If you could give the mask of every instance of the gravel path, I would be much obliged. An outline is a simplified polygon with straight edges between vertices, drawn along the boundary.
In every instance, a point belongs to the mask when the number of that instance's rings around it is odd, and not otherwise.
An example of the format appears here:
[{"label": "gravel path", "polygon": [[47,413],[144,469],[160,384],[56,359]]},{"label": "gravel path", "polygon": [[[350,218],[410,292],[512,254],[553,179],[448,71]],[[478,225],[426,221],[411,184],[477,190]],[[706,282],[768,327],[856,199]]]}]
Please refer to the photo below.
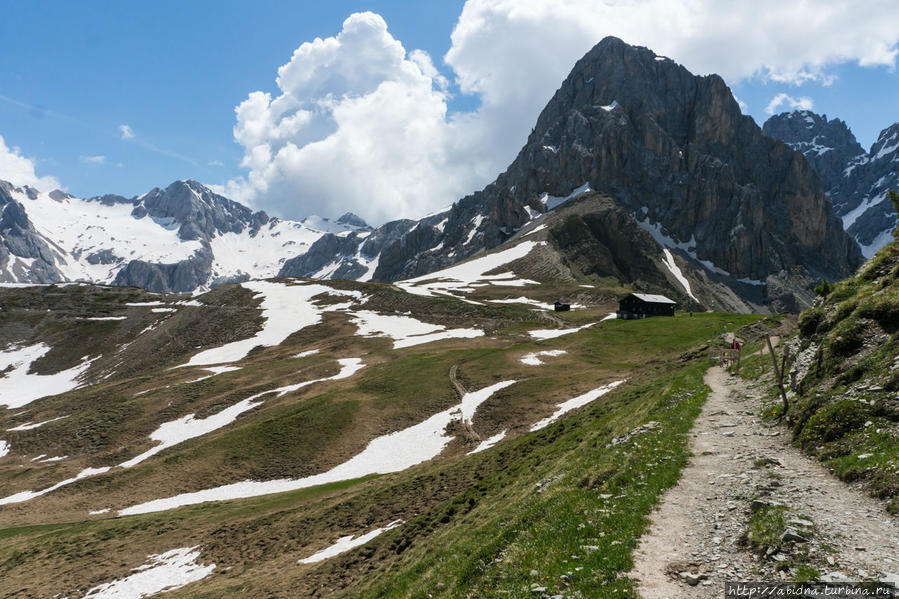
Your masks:
[{"label": "gravel path", "polygon": [[837,480],[817,462],[789,444],[790,434],[783,426],[771,427],[759,419],[762,388],[755,389],[716,366],[706,373],[705,382],[712,390],[691,433],[691,448],[694,456],[685,468],[678,484],[667,492],[659,509],[653,514],[650,530],[641,540],[631,576],[640,581],[639,592],[644,599],[687,597],[722,597],[725,580],[793,580],[792,572],[783,569],[790,556],[786,551],[764,557],[753,554],[739,542],[745,530],[753,499],[760,497],[770,504],[780,503],[790,508],[792,517],[811,520],[816,531],[808,543],[793,543],[793,551],[806,552],[827,580],[881,579],[899,583],[899,521],[886,512],[882,504],[859,489]]}]

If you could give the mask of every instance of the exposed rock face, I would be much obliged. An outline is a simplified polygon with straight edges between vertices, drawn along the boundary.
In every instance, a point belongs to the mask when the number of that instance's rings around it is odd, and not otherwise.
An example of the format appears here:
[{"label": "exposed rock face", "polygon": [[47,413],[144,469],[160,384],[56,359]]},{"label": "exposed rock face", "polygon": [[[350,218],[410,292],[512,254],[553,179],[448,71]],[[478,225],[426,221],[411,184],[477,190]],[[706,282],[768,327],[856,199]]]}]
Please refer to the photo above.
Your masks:
[{"label": "exposed rock face", "polygon": [[[763,132],[767,135],[783,141],[792,148],[801,152],[818,173],[833,201],[837,201],[832,192],[843,183],[843,171],[849,163],[863,156],[865,152],[844,121],[837,119],[827,120],[826,116],[804,110],[772,116],[763,124]],[[835,209],[839,212],[841,206],[835,203]]]},{"label": "exposed rock face", "polygon": [[[574,269],[614,276],[642,290],[679,290],[673,268],[662,265],[662,255],[689,271],[695,284],[708,286],[705,297],[727,297],[730,306],[768,304],[775,308],[796,306],[807,301],[805,289],[821,276],[835,280],[850,274],[862,259],[858,246],[843,230],[818,175],[800,153],[764,134],[751,118],[742,115],[729,89],[718,76],[697,77],[667,58],[607,37],[581,59],[540,115],[532,133],[512,164],[487,187],[456,202],[448,211],[415,221],[393,221],[373,230],[351,212],[332,223],[320,219],[314,230],[305,223],[286,223],[233,202],[192,181],[180,181],[132,199],[106,195],[87,201],[117,209],[130,205],[130,219],[156,223],[192,249],[174,259],[134,259],[95,244],[83,259],[90,265],[114,265],[114,282],[163,291],[184,291],[219,282],[274,274],[323,278],[354,278],[395,281],[433,272],[510,240],[523,226],[587,191],[594,190],[608,199],[596,204],[596,214],[579,213],[564,222],[554,222],[549,239]],[[843,124],[824,121],[816,139],[827,140],[856,163],[857,149]],[[20,217],[13,208],[6,225],[16,239],[25,239]],[[270,274],[257,264],[265,251],[283,256]],[[884,137],[877,154],[888,154],[894,138]],[[799,139],[801,130],[784,123],[782,133]],[[227,268],[218,266],[220,251],[232,260]],[[68,202],[66,193],[56,192],[51,201]],[[831,165],[829,152],[821,152],[821,165]]]},{"label": "exposed rock face", "polygon": [[588,211],[574,211],[550,229],[549,238],[571,267],[584,274],[594,274],[601,277],[613,277],[628,283],[641,290],[670,294],[670,285],[658,267],[658,246],[649,233],[641,229],[625,209],[607,196],[597,196]]},{"label": "exposed rock face", "polygon": [[160,264],[137,260],[130,261],[124,269],[120,270],[113,284],[118,285],[128,285],[140,287],[151,290],[157,290],[177,292],[189,292],[203,284],[208,280],[213,259],[212,254],[207,245],[187,260],[169,264]]},{"label": "exposed rock face", "polygon": [[869,152],[864,151],[844,122],[837,119],[830,120],[809,111],[796,111],[772,116],[764,125],[764,133],[782,140],[795,149],[802,152],[824,181],[836,213],[841,216],[844,227],[861,245],[865,255],[870,256],[891,239],[890,232],[896,227],[896,216],[886,195],[886,190],[899,188],[899,122],[883,130]]},{"label": "exposed rock face", "polygon": [[337,224],[345,224],[353,226],[361,229],[370,228],[368,224],[360,217],[351,212],[347,212],[337,219]]},{"label": "exposed rock face", "polygon": [[372,231],[365,221],[348,213],[339,219],[337,223],[359,227],[359,230],[343,235],[328,233],[319,238],[305,253],[286,261],[277,275],[316,278],[371,280],[384,248],[396,241],[418,224],[411,220],[399,220],[390,222]]},{"label": "exposed rock face", "polygon": [[718,75],[699,77],[645,48],[632,47],[615,38],[606,38],[579,61],[541,114],[527,142],[508,169],[483,190],[458,201],[447,214],[442,234],[433,237],[414,230],[384,250],[374,278],[389,281],[419,275],[502,243],[526,222],[585,184],[612,197],[661,243],[697,265],[735,282],[741,279],[762,284],[772,275],[806,272],[810,281],[824,276],[835,280],[850,274],[862,259],[858,246],[846,235],[827,200],[819,177],[802,156],[782,143],[765,136],[751,118],[742,115],[729,89]]},{"label": "exposed rock face", "polygon": [[[214,193],[195,181],[176,181],[164,189],[154,189],[140,197],[130,198],[110,194],[82,200],[58,190],[46,194],[0,182],[0,282],[45,283],[75,280],[138,286],[155,291],[190,291],[227,282],[275,276],[285,260],[301,253],[324,234],[366,232],[371,229],[355,216],[345,214],[346,225],[312,217],[301,223],[274,219]],[[333,276],[352,276],[361,271],[342,269]]]},{"label": "exposed rock face", "polygon": [[[52,248],[33,227],[22,204],[11,197],[10,192],[15,187],[4,181],[0,181],[0,282],[47,283],[61,280],[62,276],[56,267]],[[32,190],[26,188],[26,193]]]},{"label": "exposed rock face", "polygon": [[252,232],[269,222],[269,217],[263,212],[253,212],[243,205],[216,194],[204,186],[194,181],[175,181],[163,190],[156,188],[134,200],[133,216],[148,215],[153,218],[168,219],[180,224],[178,235],[182,240],[208,240],[219,233],[240,233],[247,228]]},{"label": "exposed rock face", "polygon": [[183,241],[198,240],[203,246],[189,258],[175,263],[153,263],[142,260],[132,260],[117,274],[113,284],[137,286],[156,291],[188,292],[209,283],[214,256],[209,245],[214,236],[227,233],[240,233],[247,229],[252,235],[271,220],[264,212],[252,212],[249,208],[215,193],[193,180],[175,181],[164,189],[155,188],[142,196],[129,200],[120,196],[103,196],[91,199],[105,204],[120,203],[129,203],[133,205],[132,214],[133,218],[151,218],[163,223],[178,227],[178,237]]}]

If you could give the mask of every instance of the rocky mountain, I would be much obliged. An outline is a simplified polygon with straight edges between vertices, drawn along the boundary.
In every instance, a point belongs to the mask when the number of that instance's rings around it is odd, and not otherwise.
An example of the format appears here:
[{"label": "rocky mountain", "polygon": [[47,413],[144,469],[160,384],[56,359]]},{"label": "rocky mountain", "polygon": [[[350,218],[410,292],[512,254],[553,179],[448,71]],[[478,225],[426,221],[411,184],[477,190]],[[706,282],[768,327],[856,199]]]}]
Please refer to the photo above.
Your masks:
[{"label": "rocky mountain", "polygon": [[[392,221],[373,230],[351,213],[333,223],[317,218],[298,223],[273,219],[220,196],[194,181],[181,181],[132,199],[109,195],[82,201],[58,192],[47,196],[6,186],[6,195],[19,205],[9,215],[13,251],[1,265],[3,280],[15,282],[86,279],[158,290],[187,291],[226,282],[274,275],[388,281],[406,280],[434,272],[514,240],[526,226],[549,228],[545,235],[565,276],[611,277],[638,290],[673,294],[686,304],[754,310],[765,306],[794,310],[811,299],[807,292],[819,278],[839,279],[850,274],[863,258],[856,243],[844,232],[825,195],[826,186],[801,153],[765,135],[750,117],[743,116],[727,86],[719,76],[697,77],[669,59],[610,37],[600,42],[578,62],[538,118],[528,140],[508,169],[482,190],[458,200],[449,210],[420,219]],[[562,218],[546,217],[591,191],[605,199],[588,202]],[[845,156],[858,156],[856,147],[846,143]],[[598,207],[595,215],[584,214],[584,206]],[[830,137],[841,139],[837,126]]]},{"label": "rocky mountain", "polygon": [[866,256],[870,257],[891,239],[891,232],[895,226],[896,216],[886,194],[887,190],[899,188],[899,122],[883,130],[869,151],[865,152],[844,122],[838,119],[828,120],[826,115],[819,115],[809,111],[794,111],[773,116],[765,122],[763,129],[766,134],[781,140],[804,154],[824,182],[836,212],[842,219],[844,227],[858,242]]},{"label": "rocky mountain", "polygon": [[357,216],[348,213],[336,223],[314,217],[298,222],[275,219],[219,195],[195,181],[179,181],[131,199],[111,194],[83,200],[60,191],[41,193],[29,187],[19,188],[0,180],[0,283],[47,283],[78,280],[123,285],[133,285],[156,291],[194,291],[225,282],[274,276],[285,261],[308,248],[325,234],[365,236],[371,229]]},{"label": "rocky mountain", "polygon": [[[862,259],[858,246],[843,230],[827,199],[821,179],[799,152],[765,135],[750,117],[743,116],[727,85],[716,75],[697,77],[669,59],[611,37],[600,42],[579,61],[542,112],[531,135],[511,166],[486,188],[455,203],[449,212],[426,219],[383,248],[373,278],[392,282],[425,274],[503,243],[525,225],[589,189],[609,195],[639,227],[650,233],[656,242],[655,259],[660,262],[663,248],[680,257],[710,280],[730,287],[737,295],[766,303],[794,306],[795,294],[821,278],[838,279],[850,274]],[[617,247],[619,262],[633,261],[638,252],[621,227],[607,230],[607,247]],[[591,274],[606,276],[615,272],[597,264]]]}]

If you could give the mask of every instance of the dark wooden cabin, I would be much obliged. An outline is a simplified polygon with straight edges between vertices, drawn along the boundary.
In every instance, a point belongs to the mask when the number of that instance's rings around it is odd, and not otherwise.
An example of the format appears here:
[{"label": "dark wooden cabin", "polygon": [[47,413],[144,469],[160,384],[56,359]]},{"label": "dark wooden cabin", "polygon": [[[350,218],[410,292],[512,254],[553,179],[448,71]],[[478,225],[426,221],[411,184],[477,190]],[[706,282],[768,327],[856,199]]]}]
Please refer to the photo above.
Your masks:
[{"label": "dark wooden cabin", "polygon": [[571,307],[569,303],[565,303],[558,301],[556,301],[554,305],[554,311],[558,312],[565,311],[570,311]]},{"label": "dark wooden cabin", "polygon": [[631,293],[620,300],[617,314],[617,318],[624,319],[631,319],[644,318],[652,316],[673,316],[677,306],[676,302],[662,295],[656,295],[636,293]]}]

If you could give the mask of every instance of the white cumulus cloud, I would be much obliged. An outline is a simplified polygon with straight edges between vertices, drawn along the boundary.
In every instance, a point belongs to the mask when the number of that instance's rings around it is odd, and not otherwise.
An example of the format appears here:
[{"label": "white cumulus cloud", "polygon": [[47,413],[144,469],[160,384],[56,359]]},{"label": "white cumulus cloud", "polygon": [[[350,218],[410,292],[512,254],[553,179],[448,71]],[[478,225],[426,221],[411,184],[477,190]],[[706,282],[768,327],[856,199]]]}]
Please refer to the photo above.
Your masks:
[{"label": "white cumulus cloud", "polygon": [[[451,46],[444,59],[452,74],[452,84],[437,71],[428,53],[408,50],[390,34],[383,19],[372,12],[351,15],[336,36],[303,43],[278,71],[276,94],[254,91],[236,109],[235,140],[243,146],[246,176],[229,182],[224,189],[236,198],[287,217],[353,211],[372,221],[420,215],[447,204],[491,181],[516,155],[541,110],[578,59],[605,35],[616,35],[628,43],[647,46],[699,74],[718,73],[731,82],[754,78],[796,85],[833,83],[832,67],[849,61],[864,66],[895,66],[897,52],[899,4],[890,0],[870,0],[864,7],[838,0],[823,0],[813,3],[784,3],[780,0],[737,3],[721,0],[467,0],[451,37]],[[480,105],[472,112],[448,113],[451,93],[473,94]],[[800,96],[798,108],[812,101]],[[791,106],[789,96],[779,103]]]},{"label": "white cumulus cloud", "polygon": [[775,95],[766,107],[765,112],[769,114],[774,114],[782,105],[792,110],[812,110],[815,104],[811,98],[804,96],[795,98],[785,93],[780,93]]},{"label": "white cumulus cloud", "polygon": [[8,148],[2,136],[0,136],[0,180],[5,180],[17,186],[27,185],[42,191],[50,191],[61,187],[59,183],[54,177],[48,176],[41,177],[36,174],[33,160],[23,157],[18,147]]},{"label": "white cumulus cloud", "polygon": [[337,36],[302,44],[278,71],[278,95],[254,92],[236,108],[235,138],[245,149],[242,165],[250,171],[246,178],[229,182],[225,189],[231,196],[288,216],[353,211],[376,223],[402,215],[416,215],[457,198],[495,175],[495,162],[478,169],[476,161],[490,158],[488,150],[477,147],[467,135],[464,119],[447,118],[447,84],[424,51],[408,51],[390,34],[382,17],[370,12],[350,15]]},{"label": "white cumulus cloud", "polygon": [[135,136],[132,129],[129,125],[125,124],[121,124],[118,128],[119,131],[123,140],[133,139]]}]

